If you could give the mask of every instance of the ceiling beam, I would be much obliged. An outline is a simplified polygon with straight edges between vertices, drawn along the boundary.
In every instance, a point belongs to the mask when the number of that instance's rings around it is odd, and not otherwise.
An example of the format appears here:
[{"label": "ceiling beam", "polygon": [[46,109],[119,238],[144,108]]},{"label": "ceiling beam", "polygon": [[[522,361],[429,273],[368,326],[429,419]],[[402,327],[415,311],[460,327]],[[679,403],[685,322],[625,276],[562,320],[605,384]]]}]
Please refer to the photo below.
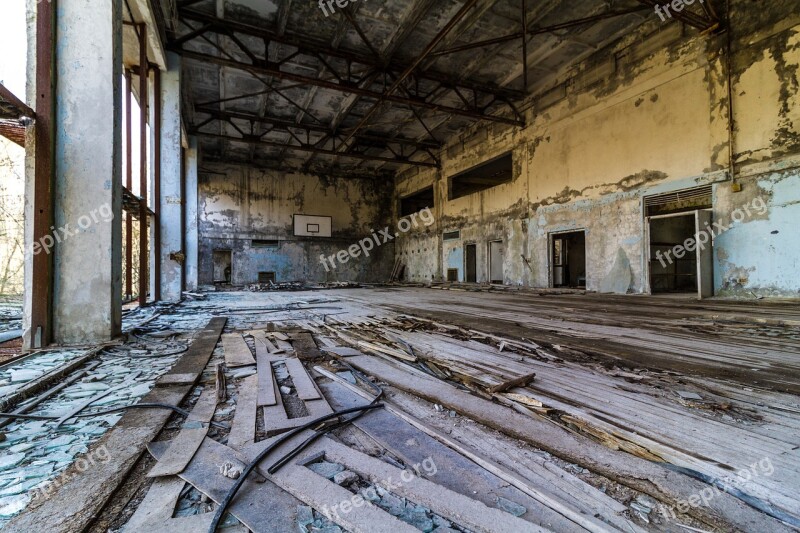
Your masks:
[{"label": "ceiling beam", "polygon": [[[218,121],[242,120],[267,125],[279,130],[295,129],[328,135],[332,137],[347,132],[338,132],[324,126],[305,124],[300,124],[291,119],[285,119],[227,110],[222,111],[208,108],[196,107],[194,113],[208,115]],[[360,133],[356,139],[377,143],[390,143],[423,149],[427,148],[436,149],[441,148],[442,144],[438,142],[427,140],[416,140],[364,133]]]},{"label": "ceiling beam", "polygon": [[[287,31],[280,35],[271,29],[219,18],[212,15],[191,10],[181,10],[179,14],[181,19],[194,21],[210,26],[207,31],[227,34],[234,32],[275,43],[287,45],[297,49],[299,54],[315,57],[319,54],[357,63],[365,67],[381,71],[389,69],[403,71],[407,65],[394,61],[390,62],[383,58],[378,59],[371,55],[340,48],[332,48],[328,42],[315,41],[313,36],[296,34]],[[511,99],[521,98],[523,94],[519,91],[504,88],[494,85],[463,80],[459,84],[460,88],[478,91]],[[427,70],[420,78],[428,81],[452,84],[456,82],[453,76]],[[413,14],[420,16],[426,12],[428,6],[423,4],[421,9]],[[392,46],[396,49],[403,41],[399,39]],[[413,27],[404,33],[403,39]]]},{"label": "ceiling beam", "polygon": [[385,100],[394,103],[406,105],[463,116],[479,120],[485,120],[519,126],[525,125],[522,120],[490,114],[477,110],[458,108],[443,105],[420,98],[411,98],[378,92],[360,87],[355,84],[341,83],[333,81],[311,77],[281,70],[279,66],[266,64],[256,65],[233,59],[229,59],[207,54],[180,49],[176,51],[185,58],[248,72],[270,76],[275,78],[297,82],[320,87],[344,93],[357,94],[381,101]]},{"label": "ceiling beam", "polygon": [[255,135],[250,135],[242,137],[237,137],[229,135],[198,131],[194,130],[191,134],[201,138],[219,139],[231,142],[236,142],[283,149],[295,151],[300,151],[341,158],[349,158],[405,165],[438,168],[437,164],[433,162],[412,160],[408,157],[399,158],[392,158],[357,152],[340,153],[334,150],[330,150],[319,148],[309,144],[299,144],[297,145],[265,140]]},{"label": "ceiling beam", "polygon": [[546,33],[550,33],[561,30],[592,23],[607,19],[643,12],[648,8],[637,7],[624,10],[615,10],[583,18],[547,26],[528,28],[519,32],[472,43],[456,46],[435,52],[431,55],[440,56],[495,45],[519,39],[524,35],[533,36]]},{"label": "ceiling beam", "polygon": [[[406,67],[404,71],[395,80],[390,87],[385,90],[379,99],[362,118],[356,126],[347,136],[344,143],[345,145],[356,136],[359,131],[365,126],[372,116],[380,107],[384,101],[393,98],[393,94],[414,71],[423,63],[442,41],[446,39],[449,33],[455,29],[472,12],[479,0],[467,0],[461,8],[453,17],[437,34],[425,48],[412,64]],[[523,121],[515,121],[520,125],[524,125]]]}]

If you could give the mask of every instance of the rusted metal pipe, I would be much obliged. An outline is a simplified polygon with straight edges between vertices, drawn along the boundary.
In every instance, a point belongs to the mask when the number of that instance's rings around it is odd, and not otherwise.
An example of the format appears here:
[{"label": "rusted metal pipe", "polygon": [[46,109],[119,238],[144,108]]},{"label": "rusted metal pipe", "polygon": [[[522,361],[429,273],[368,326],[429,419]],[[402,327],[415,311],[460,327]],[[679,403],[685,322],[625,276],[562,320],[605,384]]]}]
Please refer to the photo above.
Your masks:
[{"label": "rusted metal pipe", "polygon": [[[34,180],[33,217],[33,244],[51,233],[51,228],[54,224],[54,184],[55,168],[54,163],[55,137],[54,132],[56,103],[55,94],[55,16],[57,5],[57,0],[50,2],[38,2],[36,21],[36,108]],[[39,348],[48,345],[52,339],[53,258],[51,253],[36,253],[32,257],[31,312],[30,347]]]},{"label": "rusted metal pipe", "polygon": [[148,177],[147,166],[147,119],[148,95],[147,40],[146,36],[147,28],[145,24],[139,24],[139,44],[140,50],[139,73],[140,125],[140,187],[139,194],[140,198],[139,229],[140,234],[139,263],[139,293],[138,298],[140,306],[144,306],[147,302],[148,273],[147,226],[148,213],[147,204]]}]

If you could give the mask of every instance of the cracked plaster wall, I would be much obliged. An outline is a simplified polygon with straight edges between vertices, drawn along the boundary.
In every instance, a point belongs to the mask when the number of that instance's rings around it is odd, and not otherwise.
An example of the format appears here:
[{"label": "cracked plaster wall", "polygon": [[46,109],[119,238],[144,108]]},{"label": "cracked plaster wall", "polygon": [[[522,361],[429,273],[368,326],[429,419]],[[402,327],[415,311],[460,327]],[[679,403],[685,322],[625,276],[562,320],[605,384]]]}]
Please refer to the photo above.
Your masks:
[{"label": "cracked plaster wall", "polygon": [[[735,210],[761,197],[767,204],[766,214],[749,217],[715,239],[715,292],[725,295],[799,296],[800,282],[796,275],[800,257],[797,233],[791,229],[800,218],[800,107],[798,103],[798,66],[800,62],[800,15],[791,15],[793,2],[757,3],[738,0],[732,1],[732,64],[736,177],[742,192],[733,192],[727,171],[729,167],[728,100],[725,52],[726,36],[689,37],[677,23],[659,27],[647,37],[633,36],[601,52],[537,98],[528,111],[525,129],[496,125],[479,125],[451,141],[442,153],[442,170],[411,169],[398,176],[396,190],[398,198],[434,185],[436,225],[404,235],[397,243],[397,253],[406,266],[406,278],[412,281],[442,280],[465,243],[477,243],[478,282],[488,281],[488,241],[504,240],[504,283],[547,288],[550,282],[549,234],[574,229],[586,229],[587,288],[597,291],[622,249],[630,260],[632,273],[631,292],[647,292],[643,196],[713,183],[714,220],[726,221]],[[510,150],[514,156],[514,181],[455,200],[447,200],[448,177]],[[442,242],[442,232],[461,230],[461,240]],[[458,276],[463,280],[463,263]]]},{"label": "cracked plaster wall", "polygon": [[[232,283],[236,285],[256,283],[259,272],[275,272],[277,281],[351,281],[368,282],[385,281],[393,266],[394,254],[392,242],[375,249],[368,258],[358,257],[327,271],[320,262],[320,255],[332,255],[389,224],[392,185],[370,180],[320,177],[307,175],[288,175],[284,173],[238,165],[203,163],[199,171],[198,221],[199,225],[199,279],[201,284],[213,283],[213,250],[232,250]],[[332,238],[293,237],[293,218],[295,214],[332,216]],[[279,240],[279,248],[254,248],[250,243],[254,240]]]}]

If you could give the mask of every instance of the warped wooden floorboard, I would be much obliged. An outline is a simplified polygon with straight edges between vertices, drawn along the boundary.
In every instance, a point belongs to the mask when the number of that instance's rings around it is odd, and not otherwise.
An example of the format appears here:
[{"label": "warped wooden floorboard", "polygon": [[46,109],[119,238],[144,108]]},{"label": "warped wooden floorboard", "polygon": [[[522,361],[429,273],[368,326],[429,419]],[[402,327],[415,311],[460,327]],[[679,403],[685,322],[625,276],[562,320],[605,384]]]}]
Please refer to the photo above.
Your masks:
[{"label": "warped wooden floorboard", "polygon": [[[538,376],[528,387],[513,389],[514,393],[529,394],[544,404],[579,418],[596,428],[640,445],[671,463],[700,471],[722,480],[769,458],[774,473],[755,476],[743,486],[751,494],[785,509],[796,508],[800,503],[800,478],[796,453],[796,435],[800,434],[800,421],[783,418],[783,425],[761,424],[762,432],[752,432],[746,423],[725,422],[698,409],[685,406],[655,394],[642,385],[639,392],[631,392],[633,385],[620,386],[624,381],[572,363],[555,364],[527,358],[472,341],[465,341],[427,332],[402,332],[403,339],[418,352],[487,386],[535,371]],[[770,400],[770,393],[762,393],[760,403],[767,405]],[[379,327],[372,327],[377,333],[383,330]]]}]

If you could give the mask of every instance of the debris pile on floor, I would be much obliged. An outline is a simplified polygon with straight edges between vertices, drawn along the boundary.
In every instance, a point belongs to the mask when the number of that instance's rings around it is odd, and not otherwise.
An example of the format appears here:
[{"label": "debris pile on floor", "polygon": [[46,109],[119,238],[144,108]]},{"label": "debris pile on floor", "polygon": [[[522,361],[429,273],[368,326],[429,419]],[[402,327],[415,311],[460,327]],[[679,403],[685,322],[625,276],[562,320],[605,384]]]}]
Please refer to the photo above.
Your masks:
[{"label": "debris pile on floor", "polygon": [[[340,298],[336,316],[318,314],[329,298],[310,300],[294,294],[217,293],[151,317],[131,333],[128,343],[103,349],[73,380],[31,412],[67,419],[10,422],[0,467],[0,513],[10,516],[22,510],[30,492],[100,443],[114,442],[120,414],[74,417],[135,401],[143,394],[178,394],[180,409],[150,429],[132,473],[105,471],[108,487],[101,502],[92,502],[91,521],[110,531],[209,531],[392,532],[660,531],[672,524],[691,530],[740,528],[745,523],[778,532],[793,520],[792,503],[800,500],[791,460],[792,434],[799,430],[794,397],[717,380],[697,379],[662,371],[593,362],[585,352],[539,339],[513,337],[366,305],[351,298],[355,291]],[[90,479],[78,477],[9,523],[22,528],[60,511]],[[702,507],[675,511],[675,504],[723,480],[731,489],[714,496],[714,511]],[[755,464],[759,470],[740,482],[730,476]],[[752,460],[768,456],[769,464]]]},{"label": "debris pile on floor", "polygon": [[247,290],[251,292],[273,292],[296,291],[302,291],[315,290],[330,289],[361,288],[362,284],[354,282],[335,282],[311,283],[300,281],[278,282],[270,281],[266,283],[256,283],[247,286]]}]

